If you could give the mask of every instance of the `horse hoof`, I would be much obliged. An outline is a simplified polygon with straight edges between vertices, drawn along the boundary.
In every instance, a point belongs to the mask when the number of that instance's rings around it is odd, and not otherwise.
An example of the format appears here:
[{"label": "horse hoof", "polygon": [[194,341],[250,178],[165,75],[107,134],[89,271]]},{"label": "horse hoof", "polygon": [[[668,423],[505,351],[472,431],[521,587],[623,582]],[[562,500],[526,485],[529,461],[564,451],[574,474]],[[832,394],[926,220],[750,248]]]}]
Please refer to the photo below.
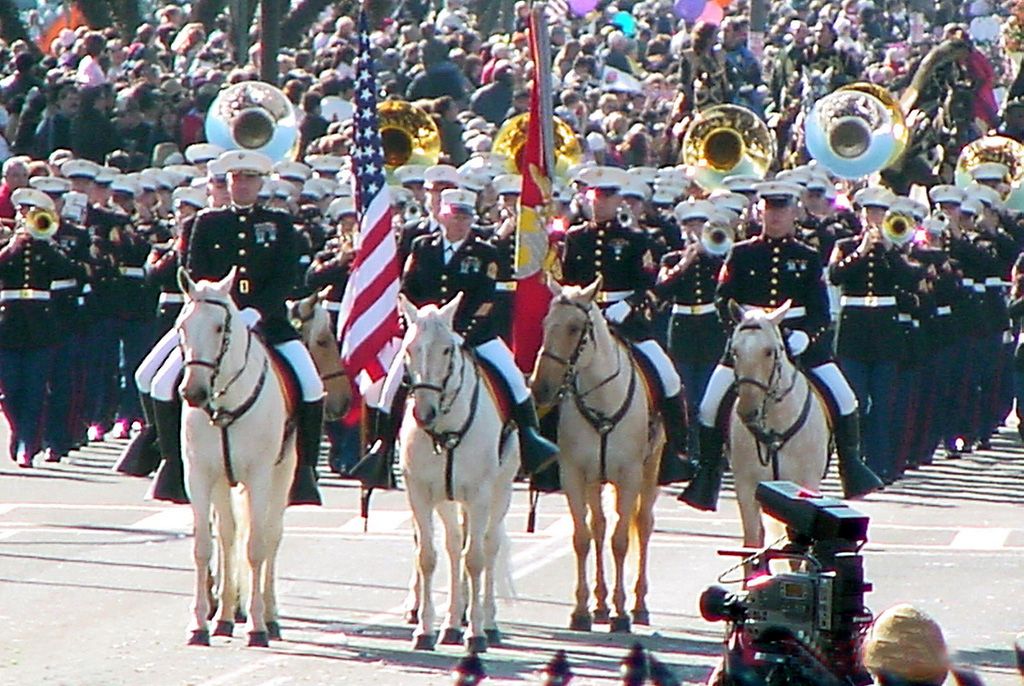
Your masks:
[{"label": "horse hoof", "polygon": [[210,646],[210,635],[209,631],[205,629],[192,631],[188,641],[188,645],[195,646]]},{"label": "horse hoof", "polygon": [[637,625],[648,626],[650,625],[650,615],[648,610],[635,610],[632,614],[632,622]]},{"label": "horse hoof", "polygon": [[414,637],[413,649],[421,651],[433,651],[435,647],[435,634],[422,634]]},{"label": "horse hoof", "polygon": [[486,652],[488,647],[488,639],[484,636],[472,636],[466,642],[466,649],[469,654],[477,654]]},{"label": "horse hoof", "polygon": [[279,622],[275,621],[267,621],[267,632],[270,640],[281,641],[281,628]]},{"label": "horse hoof", "polygon": [[575,631],[589,632],[592,628],[592,616],[588,613],[572,614],[569,629]]},{"label": "horse hoof", "polygon": [[493,629],[485,629],[485,635],[489,646],[494,647],[499,647],[502,643],[502,635],[499,629],[495,628]]},{"label": "horse hoof", "polygon": [[610,609],[598,609],[593,612],[593,624],[604,625],[610,623]]},{"label": "horse hoof", "polygon": [[232,637],[233,635],[234,623],[229,621],[222,620],[218,621],[213,632],[213,636],[219,636]]},{"label": "horse hoof", "polygon": [[269,637],[267,631],[251,631],[248,635],[248,647],[269,647]]},{"label": "horse hoof", "polygon": [[443,645],[458,645],[462,644],[464,634],[462,628],[449,627],[444,630],[440,642]]},{"label": "horse hoof", "polygon": [[419,617],[418,610],[413,609],[406,611],[405,618],[406,624],[415,625],[419,623]]},{"label": "horse hoof", "polygon": [[612,617],[610,628],[610,633],[630,633],[631,629],[631,623],[628,615]]}]

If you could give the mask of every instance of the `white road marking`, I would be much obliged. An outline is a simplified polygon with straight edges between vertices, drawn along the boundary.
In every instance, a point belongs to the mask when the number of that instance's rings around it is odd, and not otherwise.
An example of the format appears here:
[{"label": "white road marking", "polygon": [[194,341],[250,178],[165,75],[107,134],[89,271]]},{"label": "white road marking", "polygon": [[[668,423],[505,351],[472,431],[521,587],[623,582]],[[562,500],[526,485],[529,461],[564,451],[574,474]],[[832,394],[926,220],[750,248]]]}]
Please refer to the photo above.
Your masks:
[{"label": "white road marking", "polygon": [[969,550],[994,550],[1003,548],[1013,529],[1003,528],[960,528],[949,547],[954,549]]},{"label": "white road marking", "polygon": [[219,686],[236,683],[243,677],[275,664],[286,661],[287,657],[280,655],[273,655],[248,664],[209,680],[199,683],[198,686]]},{"label": "white road marking", "polygon": [[11,538],[17,534],[21,533],[21,529],[16,529],[0,532],[0,540],[3,540]]},{"label": "white road marking", "polygon": [[129,529],[145,531],[158,531],[182,534],[191,534],[193,529],[193,514],[190,509],[182,508],[168,508],[144,518],[130,525]]},{"label": "white road marking", "polygon": [[370,517],[366,520],[358,516],[349,519],[336,530],[343,533],[364,533],[364,523],[367,527],[366,533],[377,533],[394,532],[411,519],[411,511],[380,510],[372,512]]},{"label": "white road marking", "polygon": [[7,504],[5,505],[0,505],[0,516],[5,515],[13,511],[20,506],[16,504]]}]

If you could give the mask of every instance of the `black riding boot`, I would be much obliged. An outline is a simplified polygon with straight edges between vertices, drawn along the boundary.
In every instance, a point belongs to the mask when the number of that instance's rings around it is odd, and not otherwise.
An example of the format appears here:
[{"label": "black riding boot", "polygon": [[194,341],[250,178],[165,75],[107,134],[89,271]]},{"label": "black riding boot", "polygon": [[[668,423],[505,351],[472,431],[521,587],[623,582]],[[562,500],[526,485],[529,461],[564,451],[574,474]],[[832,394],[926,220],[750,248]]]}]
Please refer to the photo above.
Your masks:
[{"label": "black riding boot", "polygon": [[521,461],[521,467],[524,473],[531,475],[536,473],[543,469],[556,459],[558,450],[556,445],[542,436],[539,429],[539,422],[532,399],[528,399],[516,405],[513,411],[513,418],[517,423],[519,430]]},{"label": "black riding boot", "polygon": [[360,461],[349,470],[349,476],[359,480],[365,489],[391,489],[396,487],[392,467],[401,420],[400,415],[397,419],[390,413],[374,408],[365,408],[371,414],[368,431],[369,437],[367,443],[370,447]]},{"label": "black riding boot", "polygon": [[140,393],[140,401],[145,421],[145,425],[142,430],[131,439],[113,468],[116,472],[131,476],[143,477],[148,476],[158,467],[161,458],[154,419],[153,398],[148,394]]},{"label": "black riding boot", "polygon": [[861,454],[859,422],[859,413],[855,411],[850,414],[838,417],[835,427],[835,440],[839,474],[845,498],[849,499],[861,497],[882,488],[884,484],[874,472],[862,461]]},{"label": "black riding boot", "polygon": [[147,499],[166,501],[181,504],[190,502],[185,488],[181,447],[181,404],[176,401],[167,402],[153,399],[153,408],[158,440],[163,460],[150,487]]},{"label": "black riding boot", "polygon": [[317,477],[316,468],[319,457],[323,426],[323,416],[324,400],[311,402],[301,402],[297,411],[297,434],[296,438],[297,456],[294,478],[289,496],[289,505],[322,505],[322,500],[317,487]]},{"label": "black riding boot", "polygon": [[723,452],[724,439],[721,431],[716,427],[708,427],[698,423],[699,430],[700,458],[698,472],[684,491],[676,499],[702,511],[716,511],[718,499],[725,468],[725,460]]},{"label": "black riding boot", "polygon": [[693,479],[698,469],[697,464],[687,457],[689,432],[685,403],[681,395],[664,398],[660,407],[666,439],[661,459],[658,477],[658,485],[664,485]]}]

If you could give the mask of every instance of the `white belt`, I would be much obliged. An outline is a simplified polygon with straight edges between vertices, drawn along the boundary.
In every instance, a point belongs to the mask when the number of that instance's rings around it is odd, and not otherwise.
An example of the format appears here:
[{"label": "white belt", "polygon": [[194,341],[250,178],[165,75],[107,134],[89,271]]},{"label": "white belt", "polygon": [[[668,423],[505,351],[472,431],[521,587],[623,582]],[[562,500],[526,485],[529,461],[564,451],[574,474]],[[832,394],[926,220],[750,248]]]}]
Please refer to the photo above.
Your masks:
[{"label": "white belt", "polygon": [[11,289],[7,290],[0,290],[0,301],[15,300],[32,300],[47,301],[51,299],[51,294],[49,290],[26,289]]},{"label": "white belt", "polygon": [[124,276],[131,278],[145,278],[145,272],[142,267],[134,267],[122,266],[120,269],[120,273]]},{"label": "white belt", "polygon": [[987,287],[1007,287],[1011,285],[1010,283],[1003,280],[999,277],[987,277],[984,281],[984,285]]},{"label": "white belt", "polygon": [[597,294],[597,302],[604,304],[619,302],[626,299],[634,294],[634,290],[627,290],[625,291],[602,291]]},{"label": "white belt", "polygon": [[939,316],[949,316],[952,312],[952,308],[948,304],[944,306],[938,306],[936,309],[936,314]]},{"label": "white belt", "polygon": [[974,279],[966,277],[962,279],[962,284],[967,287],[973,287],[974,285]]},{"label": "white belt", "polygon": [[872,308],[889,307],[897,305],[895,296],[877,296],[873,295],[863,296],[844,296],[840,297],[840,305],[843,306]]},{"label": "white belt", "polygon": [[898,313],[898,321],[902,323],[907,323],[912,322],[912,315],[905,313]]},{"label": "white belt", "polygon": [[982,283],[973,283],[972,287],[975,292],[980,293],[985,293],[986,286]]},{"label": "white belt", "polygon": [[91,284],[86,283],[82,288],[82,292],[83,294],[87,294],[91,293],[93,289],[92,290]]},{"label": "white belt", "polygon": [[185,294],[168,292],[161,292],[158,300],[160,304],[183,304],[185,301]]},{"label": "white belt", "polygon": [[677,315],[685,315],[696,316],[711,313],[716,311],[716,307],[714,303],[703,303],[701,304],[673,304],[672,309],[672,314]]},{"label": "white belt", "polygon": [[517,281],[496,281],[495,284],[495,290],[498,291],[511,292],[517,289]]},{"label": "white belt", "polygon": [[71,288],[78,284],[77,279],[71,278],[67,279],[62,279],[51,281],[50,286],[50,290],[58,290],[62,289]]},{"label": "white belt", "polygon": [[[792,319],[801,318],[806,316],[806,308],[803,306],[795,306],[788,309],[783,319]],[[743,304],[741,307],[748,308],[753,308],[770,309],[770,308],[754,305]]]},{"label": "white belt", "polygon": [[324,301],[323,305],[325,309],[331,312],[340,312],[343,304],[339,301]]}]

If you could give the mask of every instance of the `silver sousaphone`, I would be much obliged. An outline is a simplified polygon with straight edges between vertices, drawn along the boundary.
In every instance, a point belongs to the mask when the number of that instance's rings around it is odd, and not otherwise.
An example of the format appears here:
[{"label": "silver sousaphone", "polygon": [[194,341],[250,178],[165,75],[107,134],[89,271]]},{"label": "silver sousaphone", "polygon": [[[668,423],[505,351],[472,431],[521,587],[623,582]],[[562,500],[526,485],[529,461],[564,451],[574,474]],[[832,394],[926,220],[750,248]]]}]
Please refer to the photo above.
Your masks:
[{"label": "silver sousaphone", "polygon": [[297,119],[294,107],[281,90],[267,83],[255,81],[247,81],[230,86],[222,91],[213,102],[204,121],[207,140],[226,149],[243,149],[262,153],[276,161],[289,157],[295,150],[298,137]]}]

